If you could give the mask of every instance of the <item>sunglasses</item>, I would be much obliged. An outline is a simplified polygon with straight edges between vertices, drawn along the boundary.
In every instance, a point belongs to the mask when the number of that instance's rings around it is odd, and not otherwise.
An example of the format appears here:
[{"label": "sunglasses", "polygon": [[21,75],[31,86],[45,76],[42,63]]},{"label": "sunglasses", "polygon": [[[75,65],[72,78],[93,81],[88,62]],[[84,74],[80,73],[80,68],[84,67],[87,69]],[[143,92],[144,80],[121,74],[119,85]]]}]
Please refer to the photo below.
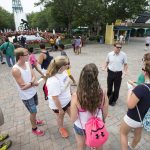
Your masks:
[{"label": "sunglasses", "polygon": [[115,46],[117,47],[115,48],[121,49],[122,47]]},{"label": "sunglasses", "polygon": [[28,56],[30,54],[26,53],[28,54],[24,54],[23,56]]}]

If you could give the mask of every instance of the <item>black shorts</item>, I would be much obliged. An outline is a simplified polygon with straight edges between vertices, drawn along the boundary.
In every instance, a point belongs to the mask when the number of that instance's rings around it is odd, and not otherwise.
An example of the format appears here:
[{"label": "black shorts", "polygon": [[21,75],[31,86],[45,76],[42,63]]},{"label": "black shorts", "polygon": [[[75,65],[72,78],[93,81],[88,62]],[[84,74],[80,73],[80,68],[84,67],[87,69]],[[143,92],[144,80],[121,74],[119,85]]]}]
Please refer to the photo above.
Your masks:
[{"label": "black shorts", "polygon": [[[65,113],[66,111],[68,108],[68,106],[69,108],[71,103],[69,102],[66,106],[62,108],[64,111]],[[55,113],[59,113],[59,110],[57,109],[52,109]]]}]

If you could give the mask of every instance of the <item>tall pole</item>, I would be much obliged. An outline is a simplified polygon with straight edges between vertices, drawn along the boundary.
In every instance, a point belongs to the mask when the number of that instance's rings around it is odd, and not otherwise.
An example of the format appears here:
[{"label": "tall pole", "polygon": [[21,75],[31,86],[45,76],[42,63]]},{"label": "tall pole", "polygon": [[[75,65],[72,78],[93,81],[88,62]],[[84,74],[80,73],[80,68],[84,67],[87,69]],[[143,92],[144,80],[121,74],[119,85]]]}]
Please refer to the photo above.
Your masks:
[{"label": "tall pole", "polygon": [[21,1],[19,0],[12,0],[12,5],[13,13],[22,13],[23,12],[23,8],[21,4]]}]

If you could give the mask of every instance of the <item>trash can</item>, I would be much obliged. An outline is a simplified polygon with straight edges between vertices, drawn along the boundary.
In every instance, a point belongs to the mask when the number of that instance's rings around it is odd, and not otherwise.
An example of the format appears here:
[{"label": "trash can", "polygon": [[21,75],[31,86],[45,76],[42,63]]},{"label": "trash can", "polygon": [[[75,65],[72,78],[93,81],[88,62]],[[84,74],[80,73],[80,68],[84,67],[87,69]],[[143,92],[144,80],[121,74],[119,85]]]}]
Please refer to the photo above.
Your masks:
[{"label": "trash can", "polygon": [[99,43],[102,44],[104,43],[104,38],[105,37],[101,36],[100,37]]}]

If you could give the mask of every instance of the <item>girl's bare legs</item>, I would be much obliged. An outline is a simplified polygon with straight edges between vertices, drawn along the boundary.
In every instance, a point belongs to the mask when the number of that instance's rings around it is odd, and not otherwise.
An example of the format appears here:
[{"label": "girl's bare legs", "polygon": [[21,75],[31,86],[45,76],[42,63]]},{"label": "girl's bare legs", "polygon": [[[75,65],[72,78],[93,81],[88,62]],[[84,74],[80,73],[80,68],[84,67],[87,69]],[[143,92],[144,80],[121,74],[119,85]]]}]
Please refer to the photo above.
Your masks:
[{"label": "girl's bare legs", "polygon": [[128,134],[131,130],[131,126],[130,128],[124,121],[121,123],[120,134],[121,146],[121,150],[128,150]]},{"label": "girl's bare legs", "polygon": [[60,115],[59,113],[56,113],[57,117],[57,123],[59,128],[63,128],[63,124],[64,118],[65,113]]},{"label": "girl's bare legs", "polygon": [[77,134],[75,132],[75,135],[77,143],[77,150],[85,150],[86,149],[85,142],[85,137]]},{"label": "girl's bare legs", "polygon": [[68,107],[66,111],[70,118],[71,112],[70,111],[70,107]]},{"label": "girl's bare legs", "polygon": [[136,146],[140,141],[142,133],[142,128],[136,128],[134,131],[134,136],[133,140],[131,144],[132,148],[135,148]]}]

